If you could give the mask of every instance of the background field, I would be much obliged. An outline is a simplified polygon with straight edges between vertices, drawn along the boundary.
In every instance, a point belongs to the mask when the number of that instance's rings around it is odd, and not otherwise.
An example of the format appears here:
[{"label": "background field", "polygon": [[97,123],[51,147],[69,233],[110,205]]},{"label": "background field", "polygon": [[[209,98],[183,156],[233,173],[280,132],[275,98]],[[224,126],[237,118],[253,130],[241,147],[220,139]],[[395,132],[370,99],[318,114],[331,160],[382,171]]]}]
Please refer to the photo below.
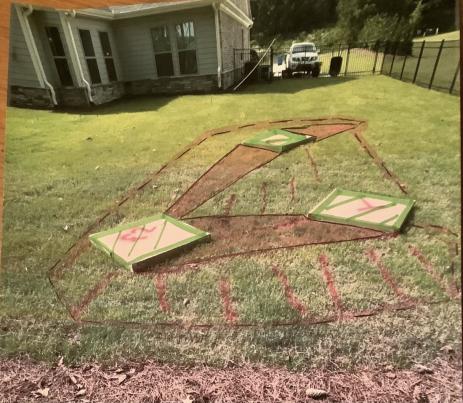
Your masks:
[{"label": "background field", "polygon": [[[444,225],[459,235],[459,98],[426,90],[385,77],[368,77],[360,79],[290,80],[249,87],[245,93],[129,100],[85,113],[30,111],[11,108],[8,113],[4,248],[1,297],[6,303],[1,307],[2,355],[25,353],[39,359],[52,360],[63,354],[68,362],[150,357],[165,361],[224,364],[256,361],[304,368],[313,366],[340,367],[385,363],[404,366],[433,359],[444,345],[458,346],[460,337],[460,305],[450,301],[399,313],[385,313],[374,318],[318,326],[216,331],[194,331],[96,325],[76,326],[56,298],[46,276],[47,270],[92,221],[131,185],[159,167],[203,131],[217,127],[265,120],[342,115],[368,120],[369,128],[365,135],[393,171],[402,179],[418,204],[413,223]],[[394,296],[365,256],[365,249],[372,248],[383,251],[385,263],[410,295],[442,302],[447,297],[408,252],[408,244],[418,245],[444,280],[459,282],[459,260],[453,273],[447,241],[458,242],[458,238],[409,228],[407,234],[388,243],[348,244],[326,247],[306,248],[208,266],[195,273],[188,273],[168,280],[168,293],[172,309],[170,317],[185,323],[206,322],[220,323],[224,319],[216,282],[223,275],[230,276],[232,295],[240,319],[256,322],[297,318],[299,313],[286,300],[284,290],[267,267],[276,262],[286,274],[300,300],[318,314],[329,314],[333,309],[316,261],[319,252],[328,253],[338,286],[348,309],[367,309],[393,301]],[[238,196],[232,213],[254,213],[261,209],[261,183],[268,183],[267,213],[305,213],[334,186],[401,195],[396,186],[385,178],[352,137],[341,135],[310,147],[321,177],[318,182],[302,148],[285,155],[201,207],[194,215],[222,212],[231,193]],[[121,213],[128,220],[163,211],[199,174],[245,136],[247,131],[201,145],[175,173],[169,172],[142,195],[126,205]],[[150,322],[170,319],[159,308],[153,283],[126,275],[111,285],[111,291],[97,298],[85,313],[92,318],[111,318]],[[79,301],[91,280],[109,264],[98,253],[87,256],[75,278],[67,282],[69,298]],[[290,183],[294,177],[296,193],[292,195]]]}]

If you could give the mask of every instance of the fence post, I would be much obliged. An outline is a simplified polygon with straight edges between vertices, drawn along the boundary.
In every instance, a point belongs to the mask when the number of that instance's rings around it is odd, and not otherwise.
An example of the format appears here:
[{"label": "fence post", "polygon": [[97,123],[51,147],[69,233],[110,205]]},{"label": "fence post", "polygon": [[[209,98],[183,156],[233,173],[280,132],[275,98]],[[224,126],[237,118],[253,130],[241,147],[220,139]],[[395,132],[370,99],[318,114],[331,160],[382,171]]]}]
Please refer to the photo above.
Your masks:
[{"label": "fence post", "polygon": [[383,59],[382,61],[380,73],[382,74],[383,72],[384,65],[387,52],[389,48],[389,41],[386,41],[384,46]]},{"label": "fence post", "polygon": [[442,52],[445,40],[446,39],[443,39],[440,45],[439,50],[437,55],[435,64],[433,70],[428,88],[431,89],[435,76],[440,59]]},{"label": "fence post", "polygon": [[233,48],[233,79],[235,83],[236,79],[236,73],[237,75],[236,70],[236,50],[237,49]]},{"label": "fence post", "polygon": [[396,56],[398,48],[398,42],[396,42],[395,45],[394,53],[390,69],[389,74],[389,76],[392,76],[392,72]]},{"label": "fence post", "polygon": [[274,52],[273,47],[272,45],[270,52],[270,81],[274,80],[273,79],[274,59]]},{"label": "fence post", "polygon": [[452,94],[456,81],[457,80],[460,69],[460,61],[459,59],[457,66],[456,71],[453,78],[451,85],[449,89],[449,93]]},{"label": "fence post", "polygon": [[373,69],[373,76],[376,72],[376,67],[379,53],[380,41],[378,40],[375,45],[376,46],[376,50],[374,62]]},{"label": "fence post", "polygon": [[340,42],[338,50],[338,56],[341,56],[341,49],[342,45]]},{"label": "fence post", "polygon": [[346,60],[345,72],[344,75],[347,76],[348,67],[350,54],[350,44],[348,44],[348,46]]},{"label": "fence post", "polygon": [[415,84],[419,70],[423,53],[425,46],[426,41],[423,41],[422,44],[420,51],[416,69],[413,80],[413,84]]},{"label": "fence post", "polygon": [[406,64],[406,62],[408,57],[407,53],[404,58],[404,60],[400,76],[400,80],[402,80]]}]

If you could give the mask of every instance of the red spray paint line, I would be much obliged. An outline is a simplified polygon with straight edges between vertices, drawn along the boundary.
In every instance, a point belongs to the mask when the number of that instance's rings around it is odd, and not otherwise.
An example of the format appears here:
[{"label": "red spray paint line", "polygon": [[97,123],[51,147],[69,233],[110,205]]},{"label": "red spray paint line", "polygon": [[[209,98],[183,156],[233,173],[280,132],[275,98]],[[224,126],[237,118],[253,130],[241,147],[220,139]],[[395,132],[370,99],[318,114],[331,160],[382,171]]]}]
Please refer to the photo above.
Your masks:
[{"label": "red spray paint line", "polygon": [[111,272],[102,276],[99,282],[91,289],[87,293],[84,297],[79,304],[73,306],[70,310],[71,315],[74,320],[79,321],[81,316],[92,302],[100,295],[104,292],[114,278],[121,274],[119,272]]},{"label": "red spray paint line", "polygon": [[236,194],[232,194],[226,202],[224,213],[224,215],[230,215],[232,210],[234,207],[236,203],[237,198]]},{"label": "red spray paint line", "polygon": [[170,311],[170,307],[167,298],[167,292],[166,275],[164,274],[157,274],[154,279],[156,290],[157,295],[159,303],[161,309],[164,313],[168,313]]},{"label": "red spray paint line", "polygon": [[344,311],[344,307],[340,296],[335,285],[330,266],[328,257],[324,254],[320,254],[318,259],[322,269],[323,276],[327,286],[330,296],[337,311],[340,316],[342,316]]},{"label": "red spray paint line", "polygon": [[219,282],[219,290],[221,298],[224,311],[224,316],[226,321],[231,324],[236,323],[238,319],[238,315],[233,306],[231,299],[231,289],[230,282],[228,278],[221,278]]},{"label": "red spray paint line", "polygon": [[291,196],[291,201],[292,203],[295,199],[296,195],[296,181],[295,177],[292,177],[289,183],[289,185]]},{"label": "red spray paint line", "polygon": [[417,247],[409,244],[409,251],[412,256],[416,257],[425,271],[431,276],[434,281],[440,288],[446,292],[448,296],[454,299],[459,299],[459,293],[457,289],[452,287],[444,281],[437,271],[433,264],[429,261]]},{"label": "red spray paint line", "polygon": [[299,312],[301,316],[306,317],[308,316],[308,311],[304,305],[295,294],[289,282],[288,278],[285,273],[283,273],[277,266],[272,266],[272,271],[279,281],[283,288],[285,293],[285,296],[288,302],[293,308]]},{"label": "red spray paint line", "polygon": [[315,179],[317,182],[321,182],[317,164],[315,160],[310,152],[309,148],[306,148],[306,152],[311,166],[314,172]]},{"label": "red spray paint line", "polygon": [[261,187],[262,199],[262,204],[260,212],[262,214],[264,214],[266,210],[267,204],[267,183],[263,182]]},{"label": "red spray paint line", "polygon": [[410,303],[415,302],[412,297],[408,296],[398,285],[394,278],[387,267],[384,264],[381,258],[381,253],[376,250],[371,249],[366,252],[366,254],[370,262],[378,268],[383,279],[390,288],[401,302],[405,302]]}]

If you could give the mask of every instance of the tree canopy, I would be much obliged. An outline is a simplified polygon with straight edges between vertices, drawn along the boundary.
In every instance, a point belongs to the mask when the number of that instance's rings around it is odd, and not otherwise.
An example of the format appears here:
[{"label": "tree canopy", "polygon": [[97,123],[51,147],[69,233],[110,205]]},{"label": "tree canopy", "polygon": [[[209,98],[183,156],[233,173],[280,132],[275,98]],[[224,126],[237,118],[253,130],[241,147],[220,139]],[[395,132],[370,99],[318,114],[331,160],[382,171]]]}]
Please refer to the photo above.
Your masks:
[{"label": "tree canopy", "polygon": [[441,32],[454,28],[455,20],[455,3],[460,0],[252,0],[252,7],[255,24],[253,29],[254,37],[258,36],[267,38],[278,35],[283,36],[304,32],[311,33],[319,31],[326,31],[319,38],[323,37],[330,41],[339,41],[346,42],[382,40],[410,40],[419,28],[440,28]]}]

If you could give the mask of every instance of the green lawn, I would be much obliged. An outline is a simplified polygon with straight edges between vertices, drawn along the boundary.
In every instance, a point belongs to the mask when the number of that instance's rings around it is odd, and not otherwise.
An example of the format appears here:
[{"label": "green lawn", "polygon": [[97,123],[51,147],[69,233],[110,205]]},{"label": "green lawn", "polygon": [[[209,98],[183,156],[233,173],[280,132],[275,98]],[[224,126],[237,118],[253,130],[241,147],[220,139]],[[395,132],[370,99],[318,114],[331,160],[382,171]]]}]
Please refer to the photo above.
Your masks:
[{"label": "green lawn", "polygon": [[429,41],[440,41],[444,40],[449,41],[453,41],[460,40],[460,32],[458,29],[457,31],[453,31],[436,35],[429,36],[425,37],[418,37],[414,39],[414,42],[420,42],[424,40]]},{"label": "green lawn", "polygon": [[[170,313],[162,312],[151,278],[122,274],[85,310],[83,319],[139,322],[142,326],[76,325],[52,292],[46,272],[91,223],[129,187],[157,169],[206,129],[266,120],[343,115],[368,120],[369,127],[365,135],[388,165],[404,182],[417,203],[412,223],[443,225],[460,235],[459,99],[382,76],[360,78],[298,79],[251,86],[237,94],[132,99],[83,113],[37,111],[9,108],[7,119],[4,232],[0,318],[1,356],[24,354],[51,362],[64,355],[66,362],[113,361],[150,358],[165,362],[217,364],[260,362],[299,368],[319,367],[346,368],[354,366],[390,364],[401,367],[434,359],[444,345],[451,345],[460,352],[460,305],[447,299],[445,294],[408,251],[408,245],[418,246],[444,281],[459,280],[460,264],[452,274],[448,242],[458,242],[459,238],[408,227],[406,233],[393,240],[299,248],[205,265],[199,270],[166,278]],[[259,213],[262,181],[267,183],[267,213],[305,213],[335,186],[400,195],[398,188],[384,177],[351,135],[340,135],[308,147],[319,168],[320,182],[316,180],[303,147],[293,150],[240,181],[199,208],[193,215],[222,213],[231,194],[238,196],[232,214]],[[364,254],[371,247],[384,253],[383,261],[404,290],[413,297],[442,302],[407,311],[384,313],[375,317],[317,326],[231,330],[174,330],[150,325],[173,320],[181,322],[224,324],[218,284],[221,277],[230,278],[232,300],[242,322],[263,322],[298,319],[298,312],[286,301],[283,288],[269,268],[276,263],[286,276],[299,300],[318,316],[329,315],[334,310],[316,259],[321,252],[329,256],[334,279],[347,310],[374,309],[396,299]],[[162,212],[200,174],[236,144],[252,134],[252,128],[209,139],[170,168],[142,193],[103,223],[104,227]],[[84,254],[58,284],[68,303],[78,303],[103,274],[118,269],[96,250]],[[292,201],[288,183],[295,177],[296,197]]]}]

